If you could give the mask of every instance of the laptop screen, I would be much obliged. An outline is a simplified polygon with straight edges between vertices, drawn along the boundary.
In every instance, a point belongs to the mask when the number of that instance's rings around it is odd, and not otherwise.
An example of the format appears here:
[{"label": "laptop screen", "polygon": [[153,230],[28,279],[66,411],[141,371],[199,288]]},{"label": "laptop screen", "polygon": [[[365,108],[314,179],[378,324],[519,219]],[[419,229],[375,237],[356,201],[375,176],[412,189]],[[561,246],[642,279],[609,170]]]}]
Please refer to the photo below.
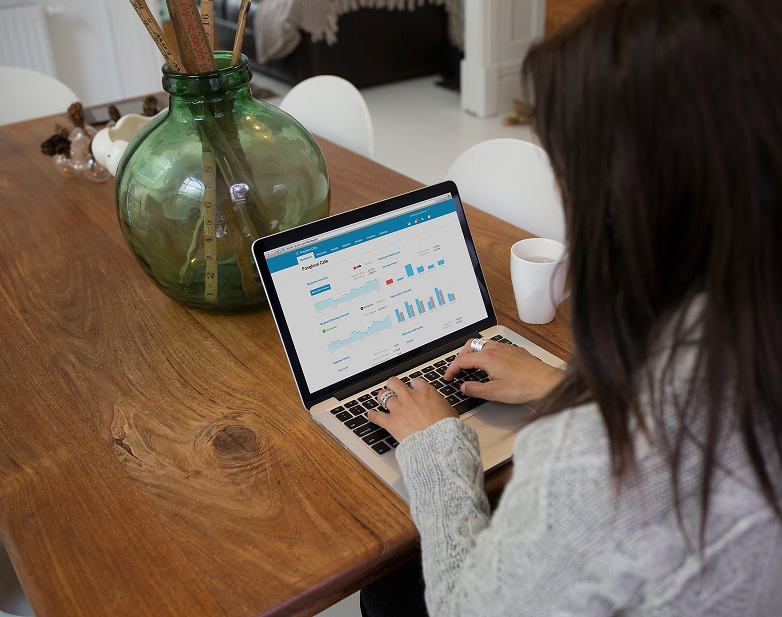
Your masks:
[{"label": "laptop screen", "polygon": [[280,332],[303,398],[346,386],[350,381],[452,339],[494,316],[455,185],[443,183],[258,241],[254,251]]}]

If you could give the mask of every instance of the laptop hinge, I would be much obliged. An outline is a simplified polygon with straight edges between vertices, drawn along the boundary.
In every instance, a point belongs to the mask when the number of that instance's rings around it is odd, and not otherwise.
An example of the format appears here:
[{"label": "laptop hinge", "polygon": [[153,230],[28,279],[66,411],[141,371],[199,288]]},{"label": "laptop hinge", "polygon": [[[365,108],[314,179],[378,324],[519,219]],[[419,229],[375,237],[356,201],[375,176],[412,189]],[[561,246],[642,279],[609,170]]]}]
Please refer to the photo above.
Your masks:
[{"label": "laptop hinge", "polygon": [[375,385],[385,382],[389,377],[408,371],[415,367],[454,350],[458,349],[462,346],[469,340],[480,336],[479,332],[476,332],[436,348],[424,354],[418,355],[407,362],[398,365],[385,371],[380,372],[373,376],[334,393],[334,397],[339,400],[343,400],[351,397],[357,393]]}]

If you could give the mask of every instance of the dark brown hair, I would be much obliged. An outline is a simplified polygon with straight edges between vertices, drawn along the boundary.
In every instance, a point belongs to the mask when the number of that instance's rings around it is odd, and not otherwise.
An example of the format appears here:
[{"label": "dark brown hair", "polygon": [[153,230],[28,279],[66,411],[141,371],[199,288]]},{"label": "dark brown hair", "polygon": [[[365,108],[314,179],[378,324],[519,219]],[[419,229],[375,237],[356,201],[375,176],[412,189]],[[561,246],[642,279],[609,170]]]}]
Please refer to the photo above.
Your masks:
[{"label": "dark brown hair", "polygon": [[[536,129],[561,185],[568,229],[575,353],[565,381],[546,401],[551,413],[588,401],[597,402],[607,430],[614,476],[621,479],[634,470],[633,427],[647,427],[640,401],[641,380],[655,345],[667,331],[674,347],[686,345],[685,307],[702,299],[703,308],[696,326],[700,337],[693,379],[699,383],[697,407],[691,397],[675,406],[678,427],[667,445],[677,504],[680,497],[676,481],[684,442],[696,424],[703,447],[701,487],[701,541],[720,434],[736,425],[766,498],[781,518],[778,488],[782,474],[776,454],[782,457],[782,159],[782,3],[772,0],[607,0],[588,8],[582,16],[531,49],[522,69],[526,94],[533,103]],[[771,433],[774,456],[760,446],[760,433]],[[651,413],[664,414],[659,400]]]}]

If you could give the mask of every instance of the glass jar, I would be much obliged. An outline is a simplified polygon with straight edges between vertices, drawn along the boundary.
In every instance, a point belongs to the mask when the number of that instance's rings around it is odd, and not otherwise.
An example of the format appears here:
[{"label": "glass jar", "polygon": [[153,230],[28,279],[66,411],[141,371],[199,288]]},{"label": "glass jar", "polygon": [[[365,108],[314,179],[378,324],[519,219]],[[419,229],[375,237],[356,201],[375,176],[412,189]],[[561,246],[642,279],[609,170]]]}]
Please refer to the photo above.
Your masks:
[{"label": "glass jar", "polygon": [[163,66],[163,87],[169,95],[169,109],[142,129],[128,145],[118,167],[116,177],[116,203],[122,232],[139,265],[163,292],[190,307],[228,310],[265,305],[265,296],[252,259],[251,244],[257,238],[327,216],[331,191],[324,156],[312,135],[292,117],[272,105],[253,99],[250,90],[251,71],[244,55],[238,65],[230,66],[231,52],[215,52],[216,72],[193,74],[173,73]]}]

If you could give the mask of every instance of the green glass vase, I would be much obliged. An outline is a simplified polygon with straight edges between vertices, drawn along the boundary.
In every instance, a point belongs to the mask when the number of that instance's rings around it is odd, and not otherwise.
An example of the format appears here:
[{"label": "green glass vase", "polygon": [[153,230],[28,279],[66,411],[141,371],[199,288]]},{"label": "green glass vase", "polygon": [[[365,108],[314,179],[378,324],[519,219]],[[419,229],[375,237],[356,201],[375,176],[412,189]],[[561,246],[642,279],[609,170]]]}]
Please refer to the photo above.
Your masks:
[{"label": "green glass vase", "polygon": [[246,56],[235,66],[230,66],[231,52],[215,52],[216,72],[193,74],[173,73],[163,66],[163,87],[169,95],[169,108],[140,131],[125,150],[116,173],[116,199],[119,222],[126,241],[144,271],[164,293],[190,307],[226,310],[265,306],[265,296],[251,256],[251,243],[257,238],[327,216],[330,197],[328,173],[323,155],[313,136],[292,117],[275,107],[252,98],[249,84],[252,76]]}]

